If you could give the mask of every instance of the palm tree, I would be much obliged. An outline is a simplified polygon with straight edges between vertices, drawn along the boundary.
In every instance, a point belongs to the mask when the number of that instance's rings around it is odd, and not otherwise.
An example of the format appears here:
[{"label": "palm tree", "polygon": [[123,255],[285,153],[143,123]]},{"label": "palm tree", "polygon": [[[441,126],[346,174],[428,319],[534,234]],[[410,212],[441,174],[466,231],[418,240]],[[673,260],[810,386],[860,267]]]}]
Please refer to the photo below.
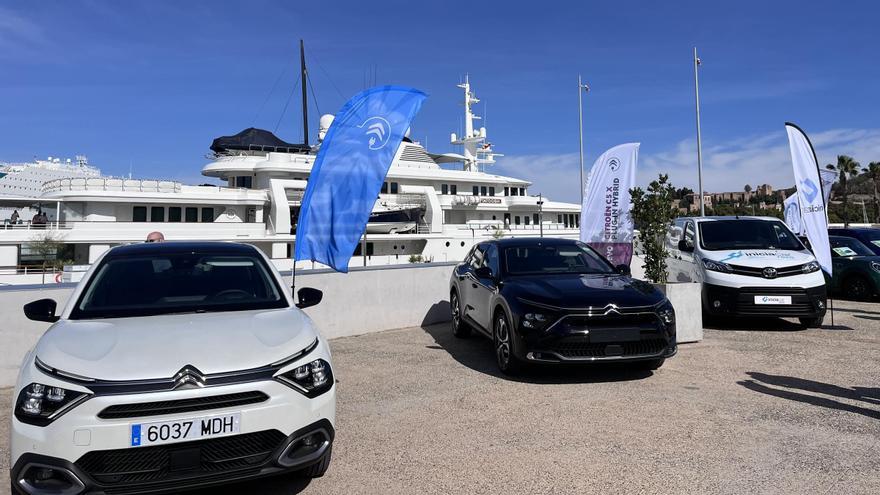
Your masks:
[{"label": "palm tree", "polygon": [[843,208],[844,226],[848,225],[848,195],[847,182],[848,178],[852,178],[857,176],[859,172],[860,164],[851,157],[846,155],[838,155],[836,166],[829,164],[825,167],[830,170],[835,170],[839,171],[841,189],[843,198]]},{"label": "palm tree", "polygon": [[880,162],[872,162],[864,169],[864,173],[870,177],[871,177],[873,184],[873,193],[875,208],[875,222],[880,224],[880,191],[877,190],[880,189]]}]

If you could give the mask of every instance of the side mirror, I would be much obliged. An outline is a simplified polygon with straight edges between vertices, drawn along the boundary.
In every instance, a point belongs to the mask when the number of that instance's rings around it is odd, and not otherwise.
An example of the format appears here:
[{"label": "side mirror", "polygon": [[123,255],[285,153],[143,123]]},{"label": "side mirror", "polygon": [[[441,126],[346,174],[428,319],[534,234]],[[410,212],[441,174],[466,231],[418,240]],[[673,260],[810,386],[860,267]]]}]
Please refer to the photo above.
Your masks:
[{"label": "side mirror", "polygon": [[629,265],[625,264],[620,264],[615,267],[615,268],[617,272],[618,273],[622,275],[629,276],[631,275],[631,269]]},{"label": "side mirror", "polygon": [[687,241],[682,239],[678,243],[678,249],[683,252],[693,252],[694,248],[692,244]]},{"label": "side mirror", "polygon": [[477,278],[482,279],[489,279],[493,277],[493,274],[490,268],[485,266],[476,269],[474,273]]},{"label": "side mirror", "polygon": [[307,287],[303,287],[297,291],[298,301],[295,306],[301,309],[314,306],[320,303],[323,297],[323,291],[316,289]]},{"label": "side mirror", "polygon": [[27,318],[34,321],[40,321],[53,323],[59,320],[61,318],[55,314],[57,308],[57,304],[55,300],[46,298],[34,301],[24,305],[23,310]]}]

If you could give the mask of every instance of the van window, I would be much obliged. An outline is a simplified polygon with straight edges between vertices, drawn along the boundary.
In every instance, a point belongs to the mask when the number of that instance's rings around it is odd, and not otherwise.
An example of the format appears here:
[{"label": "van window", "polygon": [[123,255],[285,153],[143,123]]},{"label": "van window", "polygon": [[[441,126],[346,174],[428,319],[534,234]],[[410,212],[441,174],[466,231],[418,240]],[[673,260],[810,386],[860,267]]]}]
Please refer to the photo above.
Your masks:
[{"label": "van window", "polygon": [[758,249],[769,250],[803,250],[804,246],[781,221],[763,220],[737,219],[739,220],[722,220],[701,222],[699,226],[701,236],[700,243],[703,249],[712,250]]}]

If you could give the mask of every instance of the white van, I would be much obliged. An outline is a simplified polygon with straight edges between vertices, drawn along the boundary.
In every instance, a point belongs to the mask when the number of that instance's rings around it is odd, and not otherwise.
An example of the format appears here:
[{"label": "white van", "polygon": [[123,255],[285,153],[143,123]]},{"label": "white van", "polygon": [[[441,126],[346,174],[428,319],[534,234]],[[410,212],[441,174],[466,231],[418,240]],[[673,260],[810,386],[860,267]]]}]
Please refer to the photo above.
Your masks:
[{"label": "white van", "polygon": [[670,281],[702,282],[702,299],[704,314],[708,316],[719,316],[723,315],[797,317],[803,325],[811,328],[820,326],[826,311],[826,290],[824,277],[815,258],[781,220],[771,217],[683,217],[675,220],[667,238],[670,257],[667,261]]}]

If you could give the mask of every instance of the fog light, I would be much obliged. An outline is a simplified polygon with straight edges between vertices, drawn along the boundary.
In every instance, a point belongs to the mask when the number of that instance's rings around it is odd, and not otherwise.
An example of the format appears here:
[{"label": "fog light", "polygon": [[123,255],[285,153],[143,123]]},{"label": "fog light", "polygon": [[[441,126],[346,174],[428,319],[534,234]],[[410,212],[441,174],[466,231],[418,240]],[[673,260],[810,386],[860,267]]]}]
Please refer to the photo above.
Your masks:
[{"label": "fog light", "polygon": [[721,307],[721,301],[717,300],[716,300],[714,301],[713,302],[713,307],[717,309]]},{"label": "fog light", "polygon": [[84,488],[84,484],[71,472],[62,468],[58,468],[42,464],[28,464],[22,471],[18,481],[19,486],[28,493],[49,493],[61,495],[73,495],[81,493]]}]

